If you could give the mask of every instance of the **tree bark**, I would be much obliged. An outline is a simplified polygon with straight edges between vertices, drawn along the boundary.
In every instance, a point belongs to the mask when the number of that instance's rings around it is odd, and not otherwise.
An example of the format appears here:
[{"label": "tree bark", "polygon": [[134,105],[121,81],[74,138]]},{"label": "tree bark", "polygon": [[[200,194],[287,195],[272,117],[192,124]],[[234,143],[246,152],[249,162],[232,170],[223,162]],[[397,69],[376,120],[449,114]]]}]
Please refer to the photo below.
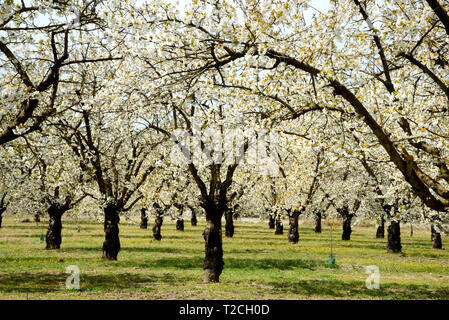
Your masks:
[{"label": "tree bark", "polygon": [[400,228],[400,223],[401,222],[392,220],[389,225],[387,230],[388,232],[387,252],[392,253],[397,253],[401,252],[402,246],[401,247]]},{"label": "tree bark", "polygon": [[226,220],[225,227],[225,236],[228,237],[233,237],[234,233],[233,213],[233,212],[232,208],[225,211],[225,222]]},{"label": "tree bark", "polygon": [[120,219],[119,215],[121,210],[117,205],[110,203],[109,202],[104,210],[105,218],[104,224],[105,240],[103,244],[103,258],[107,260],[117,260],[117,255],[120,250],[119,229],[118,224]]},{"label": "tree bark", "polygon": [[42,213],[38,212],[34,215],[34,220],[36,223],[40,222],[40,218],[41,214]]},{"label": "tree bark", "polygon": [[283,233],[283,224],[279,215],[276,219],[275,226],[275,234],[278,235],[282,235]]},{"label": "tree bark", "polygon": [[194,209],[191,208],[191,225],[193,226],[197,226],[197,217],[195,212]]},{"label": "tree bark", "polygon": [[66,209],[62,208],[57,204],[51,204],[47,211],[49,216],[49,226],[46,235],[46,249],[59,249],[62,242],[61,229],[62,231],[62,223],[61,219]]},{"label": "tree bark", "polygon": [[204,275],[204,282],[208,283],[213,282],[219,282],[219,278],[222,272],[224,264],[223,258],[222,237],[222,227],[221,223],[222,213],[214,206],[205,207],[206,211],[206,226],[203,234],[205,241],[205,257],[203,265]]},{"label": "tree bark", "polygon": [[440,233],[436,231],[432,223],[431,228],[431,232],[432,248],[435,249],[442,249],[442,241]]},{"label": "tree bark", "polygon": [[381,222],[377,229],[376,234],[376,238],[384,238],[385,234],[385,219],[383,215],[381,217]]},{"label": "tree bark", "polygon": [[321,222],[322,218],[321,211],[316,211],[315,214],[315,227],[314,232],[317,233],[321,233],[322,229]]},{"label": "tree bark", "polygon": [[350,240],[350,238],[352,231],[351,225],[352,219],[354,216],[354,214],[350,214],[349,211],[349,207],[346,205],[342,206],[344,207],[338,209],[338,213],[340,214],[343,219],[343,225],[342,240]]},{"label": "tree bark", "polygon": [[155,223],[152,229],[153,233],[153,236],[155,240],[160,241],[162,238],[161,233],[161,229],[163,222],[163,213],[164,213],[162,209],[159,205],[155,204],[153,205],[156,210],[156,214]]},{"label": "tree bark", "polygon": [[348,214],[344,216],[343,217],[343,227],[342,240],[350,240],[351,235],[352,231],[351,224],[353,215],[352,214]]},{"label": "tree bark", "polygon": [[184,220],[182,218],[178,218],[176,222],[176,229],[180,231],[184,231]]},{"label": "tree bark", "polygon": [[299,212],[294,211],[290,216],[289,214],[289,227],[288,238],[289,242],[293,243],[297,243],[299,240],[298,226],[298,222]]},{"label": "tree bark", "polygon": [[146,208],[142,208],[141,211],[141,219],[140,228],[143,229],[147,229],[148,221],[148,217],[146,213]]},{"label": "tree bark", "polygon": [[0,229],[2,226],[2,222],[3,216],[2,216],[3,214],[6,210],[6,208],[2,208],[4,207],[0,208]]},{"label": "tree bark", "polygon": [[273,215],[271,214],[269,214],[269,219],[268,226],[269,224],[269,229],[275,229],[275,219]]}]

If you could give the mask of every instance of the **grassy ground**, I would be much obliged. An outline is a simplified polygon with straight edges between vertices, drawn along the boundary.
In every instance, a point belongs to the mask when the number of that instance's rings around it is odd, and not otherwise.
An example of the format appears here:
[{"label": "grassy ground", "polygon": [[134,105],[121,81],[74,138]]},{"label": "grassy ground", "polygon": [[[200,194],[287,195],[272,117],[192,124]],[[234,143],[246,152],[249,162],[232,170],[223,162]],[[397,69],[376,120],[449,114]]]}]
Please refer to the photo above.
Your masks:
[{"label": "grassy ground", "polygon": [[[403,254],[386,254],[386,239],[375,239],[375,227],[354,227],[351,241],[340,241],[340,227],[334,232],[336,260],[336,265],[328,265],[330,232],[326,225],[322,234],[315,234],[311,225],[305,224],[300,225],[300,243],[293,245],[287,242],[286,235],[274,235],[274,231],[268,229],[267,223],[250,223],[236,222],[236,233],[233,239],[224,238],[224,252],[225,268],[219,284],[202,284],[202,266],[204,243],[202,236],[204,222],[200,221],[198,227],[191,227],[187,220],[185,232],[177,231],[173,222],[165,220],[162,228],[163,240],[159,242],[152,239],[151,224],[147,230],[141,230],[138,225],[122,222],[120,226],[120,236],[122,247],[117,262],[103,261],[101,257],[101,248],[104,234],[100,222],[81,223],[81,232],[77,232],[77,222],[63,219],[63,242],[60,250],[45,250],[45,242],[40,242],[39,236],[45,231],[46,222],[39,224],[18,222],[12,217],[6,217],[0,230],[0,299],[449,299],[449,250],[432,250],[429,231],[425,229],[415,230],[413,238],[409,233],[409,226],[402,230]],[[66,269],[70,265],[77,265],[81,271],[80,291],[65,289]],[[367,289],[365,283],[365,267],[369,265],[378,265],[380,272],[380,289]],[[448,243],[444,237],[443,246]]]}]

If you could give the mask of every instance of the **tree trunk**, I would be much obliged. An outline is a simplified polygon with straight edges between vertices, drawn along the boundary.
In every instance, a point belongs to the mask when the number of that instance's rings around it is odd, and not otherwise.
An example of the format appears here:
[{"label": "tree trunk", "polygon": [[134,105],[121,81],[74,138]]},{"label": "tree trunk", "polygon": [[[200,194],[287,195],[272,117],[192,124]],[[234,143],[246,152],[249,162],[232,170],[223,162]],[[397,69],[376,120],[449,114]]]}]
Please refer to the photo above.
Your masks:
[{"label": "tree trunk", "polygon": [[225,211],[225,221],[226,219],[225,228],[225,236],[228,237],[233,237],[234,233],[233,213],[233,210],[229,209]]},{"label": "tree trunk", "polygon": [[184,220],[182,218],[178,218],[176,222],[176,229],[180,231],[184,231]]},{"label": "tree trunk", "polygon": [[299,214],[295,212],[290,215],[289,216],[289,227],[288,238],[289,242],[293,243],[297,243],[299,239],[298,226],[298,220]]},{"label": "tree trunk", "polygon": [[62,238],[61,234],[62,226],[61,218],[65,211],[65,209],[60,208],[60,206],[56,204],[51,204],[47,211],[49,216],[49,226],[46,235],[46,249],[60,249],[61,241],[62,243]]},{"label": "tree trunk", "polygon": [[277,217],[276,219],[275,228],[275,234],[278,235],[282,235],[283,233],[283,224],[280,218],[281,217]]},{"label": "tree trunk", "polygon": [[387,230],[388,234],[387,251],[390,253],[397,253],[401,252],[402,246],[401,247],[400,228],[400,223],[401,222],[392,220],[389,225]]},{"label": "tree trunk", "polygon": [[384,238],[385,228],[385,219],[383,215],[381,217],[381,222],[377,229],[376,234],[376,238]]},{"label": "tree trunk", "polygon": [[119,229],[118,224],[120,219],[119,215],[120,209],[117,205],[108,203],[104,210],[105,218],[104,224],[105,240],[103,244],[103,258],[107,260],[117,260],[117,255],[120,250]]},{"label": "tree trunk", "polygon": [[222,237],[222,228],[221,223],[222,213],[215,208],[206,208],[206,226],[203,234],[205,241],[205,257],[203,265],[204,275],[204,282],[208,283],[213,282],[219,282],[219,278],[222,272],[224,264],[223,258]]},{"label": "tree trunk", "polygon": [[343,216],[343,227],[342,240],[350,240],[351,235],[352,231],[351,224],[353,215],[351,214],[347,214]]},{"label": "tree trunk", "polygon": [[436,231],[436,230],[432,224],[431,226],[431,232],[432,248],[435,249],[442,249],[442,242],[440,233]]},{"label": "tree trunk", "polygon": [[274,216],[270,214],[269,217],[269,221],[268,226],[269,224],[269,229],[275,229],[275,220]]},{"label": "tree trunk", "polygon": [[3,214],[6,210],[6,208],[0,208],[0,227],[1,229],[2,223],[3,216],[2,216]]},{"label": "tree trunk", "polygon": [[195,211],[192,208],[191,211],[191,225],[193,226],[197,226],[197,219]]},{"label": "tree trunk", "polygon": [[321,233],[322,229],[321,224],[322,214],[321,216],[321,211],[316,211],[315,214],[315,227],[314,232],[317,233]]},{"label": "tree trunk", "polygon": [[155,223],[152,229],[153,233],[153,236],[155,240],[160,241],[162,238],[161,233],[161,229],[163,222],[163,218],[162,214],[157,214],[155,219]]},{"label": "tree trunk", "polygon": [[40,222],[40,220],[41,212],[37,212],[34,216],[34,220],[36,223]]},{"label": "tree trunk", "polygon": [[141,211],[141,219],[140,228],[143,229],[147,229],[148,221],[148,216],[146,214],[146,208],[142,208]]}]

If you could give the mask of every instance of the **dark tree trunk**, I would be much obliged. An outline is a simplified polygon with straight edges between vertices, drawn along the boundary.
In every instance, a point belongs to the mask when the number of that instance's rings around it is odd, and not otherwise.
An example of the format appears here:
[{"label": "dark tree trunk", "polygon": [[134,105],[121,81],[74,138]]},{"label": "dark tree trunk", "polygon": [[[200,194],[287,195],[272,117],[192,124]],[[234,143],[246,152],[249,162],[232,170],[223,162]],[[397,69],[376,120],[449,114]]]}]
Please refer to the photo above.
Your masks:
[{"label": "dark tree trunk", "polygon": [[6,208],[0,208],[0,229],[2,225],[3,214],[6,210]]},{"label": "dark tree trunk", "polygon": [[277,219],[276,217],[275,230],[275,234],[280,235],[284,234],[283,233],[283,224],[279,216]]},{"label": "dark tree trunk", "polygon": [[107,260],[117,260],[117,255],[120,250],[119,229],[118,225],[120,219],[119,215],[121,210],[117,205],[109,203],[104,210],[105,218],[104,224],[105,240],[103,244],[103,258]]},{"label": "dark tree trunk", "polygon": [[274,216],[270,214],[269,217],[269,221],[268,226],[269,224],[269,229],[275,229],[275,220]]},{"label": "dark tree trunk", "polygon": [[191,211],[191,225],[193,226],[197,226],[197,219],[195,211],[192,208]]},{"label": "dark tree trunk", "polygon": [[401,252],[402,246],[401,247],[400,228],[400,223],[401,222],[392,220],[389,225],[387,230],[388,234],[387,251],[390,253],[397,253]]},{"label": "dark tree trunk", "polygon": [[298,213],[295,212],[290,215],[289,216],[289,227],[288,238],[289,242],[293,243],[297,243],[299,239],[298,226],[298,221],[299,213]]},{"label": "dark tree trunk", "polygon": [[351,224],[353,216],[352,214],[347,214],[343,216],[343,227],[342,240],[350,240],[351,235],[352,231]]},{"label": "dark tree trunk", "polygon": [[322,218],[321,211],[316,211],[315,214],[315,227],[314,232],[317,233],[321,233],[322,230],[321,223]]},{"label": "dark tree trunk", "polygon": [[436,230],[432,224],[431,226],[431,232],[432,248],[435,249],[442,249],[442,241],[440,233],[436,231]]},{"label": "dark tree trunk", "polygon": [[40,218],[41,214],[42,213],[38,212],[34,215],[34,220],[36,223],[40,222]]},{"label": "dark tree trunk", "polygon": [[350,238],[352,231],[351,225],[352,219],[354,215],[349,213],[349,209],[347,205],[345,205],[342,207],[337,209],[338,212],[343,219],[343,225],[342,223],[343,230],[341,239],[344,240],[350,240]]},{"label": "dark tree trunk", "polygon": [[222,237],[222,227],[221,222],[222,214],[215,206],[206,207],[206,226],[203,234],[205,241],[205,257],[203,265],[204,275],[204,282],[208,283],[213,282],[219,282],[219,278],[222,272],[224,264],[223,258]]},{"label": "dark tree trunk", "polygon": [[154,239],[160,241],[162,238],[161,233],[161,229],[163,222],[163,218],[162,214],[157,214],[155,219],[155,223],[152,229]]},{"label": "dark tree trunk", "polygon": [[141,211],[141,219],[140,228],[143,229],[147,229],[148,221],[148,217],[146,213],[146,208],[142,208]]},{"label": "dark tree trunk", "polygon": [[385,234],[385,219],[383,215],[382,214],[381,221],[381,222],[377,229],[376,234],[376,238],[384,238]]},{"label": "dark tree trunk", "polygon": [[225,236],[228,237],[233,237],[234,233],[233,213],[233,210],[229,209],[225,212],[225,221],[226,219],[225,228]]},{"label": "dark tree trunk", "polygon": [[184,220],[182,218],[178,218],[176,222],[176,229],[180,231],[184,231]]},{"label": "dark tree trunk", "polygon": [[47,212],[49,216],[49,226],[46,235],[46,249],[60,249],[60,247],[62,240],[61,232],[62,228],[62,224],[61,220],[62,216],[67,209],[62,208],[56,204],[51,204]]}]

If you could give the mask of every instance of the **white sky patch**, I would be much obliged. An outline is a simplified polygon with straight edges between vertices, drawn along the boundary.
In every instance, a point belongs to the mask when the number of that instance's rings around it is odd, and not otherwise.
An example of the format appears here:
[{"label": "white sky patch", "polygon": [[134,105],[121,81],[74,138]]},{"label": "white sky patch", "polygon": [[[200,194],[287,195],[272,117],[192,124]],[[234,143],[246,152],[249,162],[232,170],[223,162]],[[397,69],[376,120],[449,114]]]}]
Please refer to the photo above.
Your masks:
[{"label": "white sky patch", "polygon": [[307,24],[309,24],[314,14],[321,12],[321,13],[326,14],[329,9],[330,5],[329,0],[311,0],[309,3],[309,8],[304,11],[304,18]]}]

